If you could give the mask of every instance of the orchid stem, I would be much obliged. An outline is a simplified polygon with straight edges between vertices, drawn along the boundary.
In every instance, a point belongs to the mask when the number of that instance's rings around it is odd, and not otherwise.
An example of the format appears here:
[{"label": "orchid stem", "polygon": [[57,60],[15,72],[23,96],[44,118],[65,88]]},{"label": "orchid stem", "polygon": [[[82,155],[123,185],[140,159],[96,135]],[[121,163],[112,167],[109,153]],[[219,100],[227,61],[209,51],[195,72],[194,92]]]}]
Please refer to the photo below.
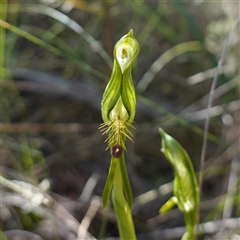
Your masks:
[{"label": "orchid stem", "polygon": [[123,182],[121,169],[119,160],[117,162],[114,179],[114,184],[112,194],[114,208],[117,216],[117,219],[120,236],[122,240],[135,240],[136,238],[133,222],[131,213],[130,208],[125,198],[123,190]]}]

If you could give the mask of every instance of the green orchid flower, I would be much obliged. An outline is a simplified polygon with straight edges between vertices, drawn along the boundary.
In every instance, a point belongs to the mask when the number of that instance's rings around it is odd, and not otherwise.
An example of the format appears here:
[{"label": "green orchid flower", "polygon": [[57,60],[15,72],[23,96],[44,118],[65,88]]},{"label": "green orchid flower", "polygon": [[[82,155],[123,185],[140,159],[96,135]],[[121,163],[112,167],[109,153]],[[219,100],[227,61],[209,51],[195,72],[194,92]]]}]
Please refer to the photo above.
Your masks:
[{"label": "green orchid flower", "polygon": [[112,73],[102,98],[101,108],[102,112],[102,118],[104,123],[100,125],[100,131],[108,135],[106,141],[111,152],[112,157],[107,180],[103,192],[103,208],[106,207],[112,188],[112,199],[117,218],[120,235],[122,239],[136,239],[131,213],[132,199],[132,193],[127,171],[125,161],[124,152],[126,149],[125,143],[127,138],[132,141],[132,134],[129,129],[132,125],[136,111],[136,96],[131,74],[131,67],[139,52],[139,45],[133,35],[133,31],[131,29],[128,34],[122,37],[116,44],[113,51],[114,59]]},{"label": "green orchid flower", "polygon": [[165,133],[163,129],[160,128],[159,131],[162,137],[162,151],[167,159],[171,164],[174,170],[175,175],[174,180],[174,196],[169,199],[160,209],[160,213],[164,213],[168,211],[176,204],[180,210],[184,213],[185,221],[187,229],[187,232],[183,235],[182,240],[194,240],[195,236],[194,229],[198,222],[199,195],[199,187],[192,163],[187,153],[177,141],[169,135]]}]

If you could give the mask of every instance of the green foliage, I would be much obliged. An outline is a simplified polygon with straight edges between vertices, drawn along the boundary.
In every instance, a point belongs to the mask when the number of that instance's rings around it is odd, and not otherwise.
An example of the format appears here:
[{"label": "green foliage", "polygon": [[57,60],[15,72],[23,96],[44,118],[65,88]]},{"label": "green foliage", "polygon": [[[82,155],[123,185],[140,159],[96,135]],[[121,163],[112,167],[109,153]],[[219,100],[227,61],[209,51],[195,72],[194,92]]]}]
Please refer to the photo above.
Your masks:
[{"label": "green foliage", "polygon": [[[155,206],[144,212],[145,204],[152,204],[155,199],[172,191],[172,182],[168,182],[168,164],[159,163],[158,149],[159,139],[156,135],[159,126],[171,132],[175,131],[182,143],[190,148],[193,163],[198,166],[203,133],[203,122],[208,113],[211,118],[208,134],[209,146],[206,150],[206,168],[201,171],[204,177],[201,204],[204,210],[201,214],[202,222],[211,221],[213,225],[216,219],[231,221],[240,216],[239,199],[239,178],[235,167],[231,168],[233,156],[239,154],[239,88],[239,50],[239,31],[235,30],[227,46],[226,56],[219,73],[219,80],[214,96],[213,107],[206,111],[211,83],[226,38],[239,15],[239,5],[236,1],[216,3],[208,1],[173,2],[169,1],[42,1],[38,0],[31,2],[1,0],[0,5],[0,134],[1,169],[2,211],[2,238],[21,238],[20,232],[37,233],[41,239],[69,239],[68,233],[77,238],[79,226],[84,216],[82,210],[88,208],[92,196],[102,193],[102,182],[107,178],[106,185],[103,192],[103,206],[106,207],[111,194],[114,206],[118,216],[119,232],[124,239],[134,235],[131,213],[131,206],[137,215],[136,233],[148,232],[151,223],[151,234],[163,221],[175,219],[176,226],[182,225],[177,218],[178,211],[171,211],[165,216],[158,216]],[[105,100],[104,123],[101,128],[108,136],[107,142],[112,155],[108,177],[104,159],[104,144],[96,126],[101,122],[100,106],[102,89],[108,81],[112,65],[112,50],[117,39],[132,27],[142,49],[137,71],[133,72],[136,89],[136,97],[132,81],[130,68],[138,52],[138,47],[131,32],[119,41],[119,45],[130,44],[133,54],[127,64],[120,66],[117,57],[116,45],[114,50],[113,73],[109,82],[109,91]],[[94,236],[111,237],[117,233],[108,229],[114,222],[112,215],[112,208],[108,208],[109,216],[101,218],[99,213],[87,230]],[[133,138],[130,131],[136,110],[136,98],[140,102],[135,121],[137,126],[134,149],[128,148],[132,178],[134,182],[135,198],[133,198],[125,161],[126,140]],[[84,186],[88,189],[94,174],[101,172],[101,178],[86,200],[79,203],[79,194],[85,195]],[[175,196],[160,209],[164,212],[180,201]],[[61,212],[61,196],[71,201],[71,207]],[[60,236],[63,232],[58,226],[59,221],[66,227],[65,236]],[[53,232],[39,231],[44,224]],[[119,60],[126,55],[126,50],[120,51]],[[90,91],[83,92],[81,88],[85,83]],[[230,235],[235,227],[221,236]],[[29,225],[31,213],[35,217]],[[119,112],[122,118],[117,118]],[[165,223],[164,228],[170,227]],[[226,183],[229,178],[228,188]]]},{"label": "green foliage", "polygon": [[160,213],[164,213],[169,210],[176,204],[180,210],[184,213],[185,221],[187,229],[187,232],[183,235],[182,240],[191,240],[195,239],[194,228],[198,221],[199,195],[199,188],[195,173],[190,159],[187,153],[177,141],[169,135],[165,133],[163,129],[160,128],[159,131],[162,137],[162,151],[167,159],[171,164],[174,170],[175,175],[174,180],[174,188],[173,186],[174,197],[170,198],[171,199],[160,208]]}]

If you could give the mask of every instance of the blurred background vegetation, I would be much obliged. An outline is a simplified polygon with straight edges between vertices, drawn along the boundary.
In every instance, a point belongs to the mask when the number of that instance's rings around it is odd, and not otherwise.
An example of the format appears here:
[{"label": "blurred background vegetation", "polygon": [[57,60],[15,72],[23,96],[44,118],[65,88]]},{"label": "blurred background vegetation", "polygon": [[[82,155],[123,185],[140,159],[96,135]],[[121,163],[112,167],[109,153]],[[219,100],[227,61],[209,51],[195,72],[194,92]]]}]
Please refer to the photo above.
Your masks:
[{"label": "blurred background vegetation", "polygon": [[[1,184],[1,239],[52,239],[117,239],[118,234],[115,216],[110,203],[106,211],[101,210],[101,195],[106,178],[110,161],[110,157],[104,137],[99,132],[98,127],[102,121],[100,111],[101,97],[111,73],[113,47],[116,42],[132,28],[140,46],[140,54],[133,70],[133,76],[138,96],[138,105],[134,133],[134,144],[128,142],[126,159],[134,196],[133,217],[138,239],[179,239],[184,231],[183,214],[176,208],[164,215],[159,215],[158,210],[172,194],[173,171],[160,151],[160,137],[157,130],[160,126],[180,142],[190,155],[197,173],[199,172],[205,119],[208,113],[210,120],[200,212],[201,232],[201,239],[226,239],[235,240],[240,238],[239,150],[240,103],[239,98],[239,20],[240,3],[236,1],[136,1],[86,1],[2,0],[0,4],[0,52],[1,106],[0,110],[1,122],[0,130]],[[207,111],[210,88],[224,45],[227,50],[220,70],[212,107]],[[231,36],[226,46],[226,40],[231,32]]]}]

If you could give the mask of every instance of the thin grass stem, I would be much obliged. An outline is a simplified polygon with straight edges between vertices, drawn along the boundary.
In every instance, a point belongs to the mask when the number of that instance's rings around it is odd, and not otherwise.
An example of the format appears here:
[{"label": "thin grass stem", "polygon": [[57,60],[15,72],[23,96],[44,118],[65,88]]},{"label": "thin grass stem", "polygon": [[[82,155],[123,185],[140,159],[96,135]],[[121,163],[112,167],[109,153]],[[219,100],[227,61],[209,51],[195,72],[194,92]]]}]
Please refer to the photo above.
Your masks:
[{"label": "thin grass stem", "polygon": [[200,189],[202,188],[203,174],[203,173],[205,166],[205,162],[207,145],[208,135],[210,119],[210,108],[212,107],[215,91],[215,90],[220,72],[226,55],[227,47],[234,31],[239,22],[239,20],[238,18],[232,27],[226,40],[225,41],[221,55],[219,60],[211,87],[209,97],[207,109],[206,118],[204,129],[203,142],[201,154],[200,164],[199,183]]}]

